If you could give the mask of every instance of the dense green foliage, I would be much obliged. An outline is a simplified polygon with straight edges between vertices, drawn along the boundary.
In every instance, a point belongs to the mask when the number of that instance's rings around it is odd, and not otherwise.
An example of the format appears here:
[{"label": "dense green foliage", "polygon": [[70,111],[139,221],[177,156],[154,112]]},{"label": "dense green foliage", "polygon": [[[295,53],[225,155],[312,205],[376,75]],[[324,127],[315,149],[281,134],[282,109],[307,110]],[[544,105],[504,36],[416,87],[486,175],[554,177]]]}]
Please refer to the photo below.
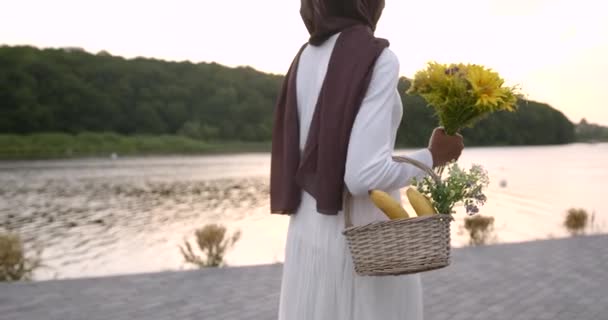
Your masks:
[{"label": "dense green foliage", "polygon": [[596,124],[588,123],[586,119],[582,119],[580,123],[576,125],[576,132],[577,140],[582,142],[603,141],[608,141],[608,127],[604,127]]},{"label": "dense green foliage", "polygon": [[69,157],[82,157],[99,156],[108,157],[115,153],[119,156],[130,155],[188,154],[229,153],[234,153],[260,151],[270,151],[270,142],[207,142],[176,135],[132,135],[128,136],[111,133],[96,133],[84,132],[75,135],[62,133],[43,133],[24,135],[0,134],[0,159],[64,158]]},{"label": "dense green foliage", "polygon": [[262,74],[250,68],[228,68],[215,64],[173,63],[141,58],[128,60],[103,53],[94,55],[81,51],[68,51],[60,49],[39,50],[31,47],[0,47],[0,133],[17,133],[54,132],[77,133],[85,131],[96,132],[114,132],[122,134],[175,134],[179,133],[206,140],[233,140],[258,141],[271,139],[272,108],[282,77]]},{"label": "dense green foliage", "polygon": [[[46,141],[40,147],[57,148],[51,154],[77,153],[88,148],[97,148],[98,152],[137,152],[163,149],[162,144],[168,146],[167,152],[205,152],[204,142],[222,143],[227,141],[268,142],[271,138],[272,112],[282,77],[262,73],[248,67],[230,68],[212,63],[169,62],[151,59],[138,58],[129,60],[102,52],[95,54],[73,49],[39,49],[31,47],[4,47],[0,48],[0,134],[6,134],[0,142],[0,149],[33,149],[39,139]],[[463,132],[469,145],[514,145],[567,143],[575,140],[574,125],[560,112],[545,104],[529,101],[520,101],[520,111],[513,113],[498,113],[484,120],[474,129]],[[398,134],[398,146],[411,147],[426,145],[430,133],[437,122],[432,113],[420,97],[403,95],[405,108],[404,123]],[[404,92],[409,83],[404,77],[400,82],[400,91]],[[132,146],[157,143],[153,148]],[[66,144],[64,139],[76,139],[70,144]],[[157,136],[154,143],[146,137]],[[176,135],[191,138],[180,140]],[[77,149],[66,145],[80,145]],[[12,135],[27,135],[20,138]],[[65,134],[46,134],[50,132]]]}]

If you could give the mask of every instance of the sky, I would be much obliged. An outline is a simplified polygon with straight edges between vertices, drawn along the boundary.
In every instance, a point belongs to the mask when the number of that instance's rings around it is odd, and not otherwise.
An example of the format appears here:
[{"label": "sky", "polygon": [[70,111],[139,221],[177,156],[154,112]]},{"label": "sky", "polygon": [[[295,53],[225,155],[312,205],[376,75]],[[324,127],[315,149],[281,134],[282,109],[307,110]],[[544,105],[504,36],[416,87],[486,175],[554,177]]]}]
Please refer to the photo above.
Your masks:
[{"label": "sky", "polygon": [[[460,62],[482,64],[499,72],[510,85],[519,85],[527,98],[548,103],[576,122],[585,117],[588,121],[608,125],[608,13],[600,0],[386,0],[386,7],[377,29],[376,35],[390,40],[392,49],[400,59],[402,76],[411,77],[429,61],[445,63]],[[54,0],[0,0],[0,44],[46,47],[81,47],[90,52],[105,50],[113,54],[128,57],[144,56],[176,61],[215,62],[229,66],[249,65],[261,71],[284,74],[295,54],[308,35],[299,15],[299,0],[177,0],[169,1],[147,0]]]}]

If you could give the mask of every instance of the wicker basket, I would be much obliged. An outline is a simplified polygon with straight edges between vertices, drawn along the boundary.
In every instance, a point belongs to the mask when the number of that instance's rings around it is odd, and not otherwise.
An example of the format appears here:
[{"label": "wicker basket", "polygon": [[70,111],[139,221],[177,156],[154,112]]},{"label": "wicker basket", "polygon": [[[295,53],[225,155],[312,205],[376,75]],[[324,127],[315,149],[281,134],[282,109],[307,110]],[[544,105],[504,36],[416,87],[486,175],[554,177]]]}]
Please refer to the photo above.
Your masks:
[{"label": "wicker basket", "polygon": [[[361,226],[353,227],[350,208],[351,196],[348,192],[345,198],[345,229],[343,233],[346,237],[351,253],[356,272],[360,275],[375,276],[413,274],[442,268],[449,265],[451,248],[450,239],[450,225],[453,220],[451,215],[443,214],[421,217],[375,222]],[[403,157],[393,157],[395,161],[409,163],[426,171],[438,182],[440,178],[429,167],[415,160]]]}]

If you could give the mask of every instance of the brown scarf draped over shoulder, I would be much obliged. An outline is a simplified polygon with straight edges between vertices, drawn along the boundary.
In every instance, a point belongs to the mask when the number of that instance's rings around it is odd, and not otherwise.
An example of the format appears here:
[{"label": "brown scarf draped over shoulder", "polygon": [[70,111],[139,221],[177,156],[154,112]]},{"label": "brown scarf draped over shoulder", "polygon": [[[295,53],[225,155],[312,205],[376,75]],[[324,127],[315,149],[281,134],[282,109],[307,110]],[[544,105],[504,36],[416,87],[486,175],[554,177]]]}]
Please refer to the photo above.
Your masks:
[{"label": "brown scarf draped over shoulder", "polygon": [[[296,56],[285,78],[275,110],[271,162],[271,180],[270,184],[271,212],[279,214],[294,214],[300,205],[302,189],[315,197],[318,212],[334,216],[342,209],[343,201],[345,165],[351,132],[356,116],[366,94],[377,58],[389,44],[386,40],[373,37],[373,31],[384,7],[384,0],[302,0],[301,15],[311,37]],[[305,147],[301,155],[300,151],[299,122],[297,108],[296,80],[300,56],[306,45],[319,46],[335,33],[340,33],[332,53],[325,78],[317,101]]]}]

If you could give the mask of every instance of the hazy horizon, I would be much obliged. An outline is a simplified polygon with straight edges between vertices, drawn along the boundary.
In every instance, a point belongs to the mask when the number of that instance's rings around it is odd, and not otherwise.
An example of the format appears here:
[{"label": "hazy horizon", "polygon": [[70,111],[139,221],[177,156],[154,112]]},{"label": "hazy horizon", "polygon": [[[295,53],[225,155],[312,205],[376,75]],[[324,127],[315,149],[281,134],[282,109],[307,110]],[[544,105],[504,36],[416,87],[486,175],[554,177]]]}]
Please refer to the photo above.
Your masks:
[{"label": "hazy horizon", "polygon": [[[608,14],[596,0],[583,0],[575,4],[565,0],[464,0],[457,3],[448,0],[406,1],[387,0],[386,9],[376,32],[377,36],[388,38],[401,63],[400,75],[412,78],[416,70],[424,67],[427,61],[480,63],[499,71],[509,84],[519,84],[527,99],[544,102],[561,111],[575,124],[585,117],[589,122],[608,125],[608,91],[603,88],[608,67]],[[217,2],[208,0],[144,1],[135,0],[125,3],[117,0],[87,1],[60,0],[53,2],[24,0],[4,4],[0,22],[0,45],[29,45],[41,48],[79,47],[94,54],[104,49],[114,55],[130,58],[138,56],[173,61],[214,62],[231,67],[248,66],[264,72],[284,74],[300,45],[307,40],[307,33],[299,17],[299,1],[269,0],[260,3],[244,0]]]}]

